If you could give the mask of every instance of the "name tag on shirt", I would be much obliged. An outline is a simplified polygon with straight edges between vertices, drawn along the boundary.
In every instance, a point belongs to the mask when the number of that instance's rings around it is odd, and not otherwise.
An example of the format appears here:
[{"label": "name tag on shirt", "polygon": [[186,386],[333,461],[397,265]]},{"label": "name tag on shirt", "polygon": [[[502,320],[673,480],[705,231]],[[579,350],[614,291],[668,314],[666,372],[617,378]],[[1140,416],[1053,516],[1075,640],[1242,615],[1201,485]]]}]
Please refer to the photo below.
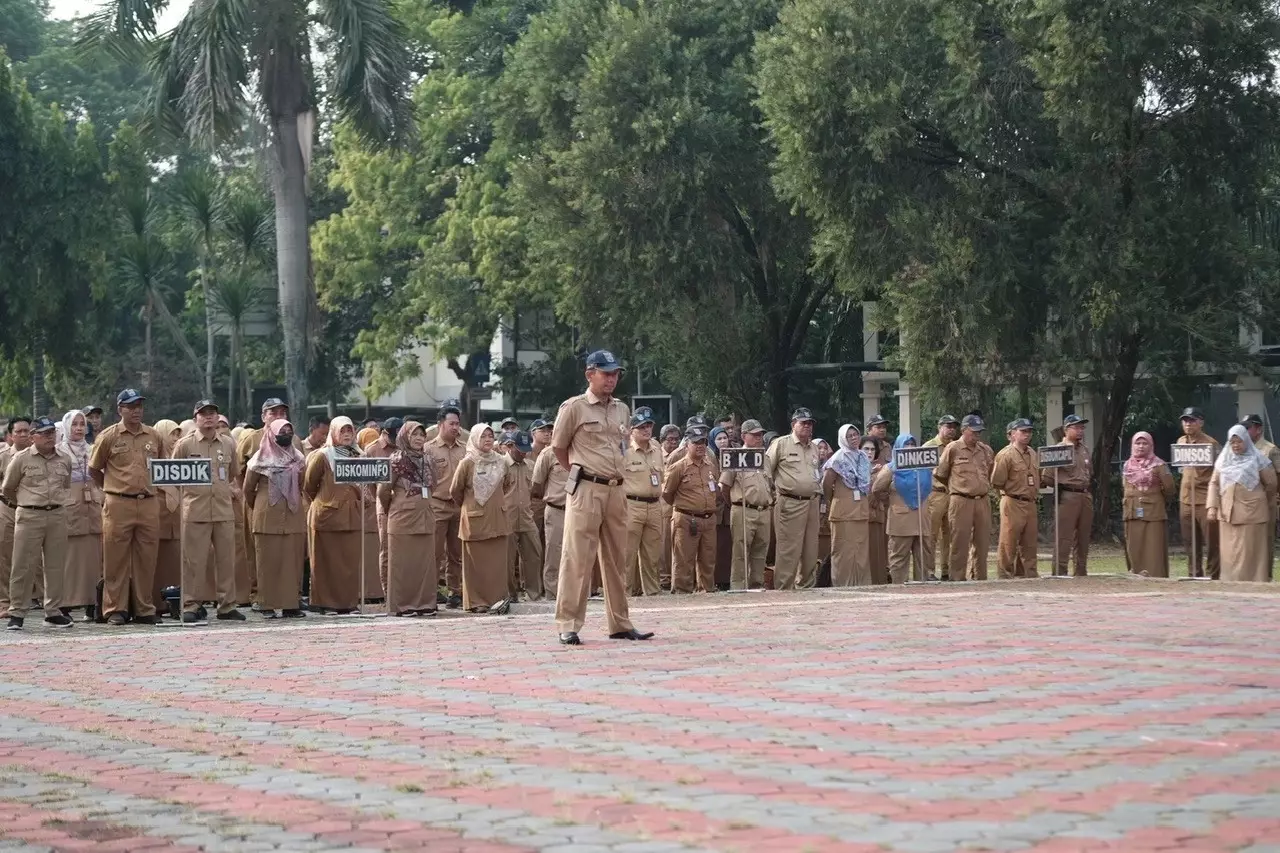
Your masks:
[{"label": "name tag on shirt", "polygon": [[853,495],[853,499],[856,503],[862,499],[862,493],[857,490],[853,490],[852,495]]},{"label": "name tag on shirt", "polygon": [[421,486],[421,498],[426,499],[430,498],[430,488],[425,484]]},{"label": "name tag on shirt", "polygon": [[1136,508],[1136,515],[1138,519],[1144,518],[1144,508],[1140,506]]},{"label": "name tag on shirt", "polygon": [[651,485],[656,487],[660,486],[660,479],[658,473],[651,473],[650,477]]},{"label": "name tag on shirt", "polygon": [[225,481],[227,480],[227,468],[221,465],[218,469],[218,476],[220,480]]},{"label": "name tag on shirt", "polygon": [[1028,486],[1034,486],[1035,485],[1033,476],[1029,474],[1027,476],[1027,482]]},{"label": "name tag on shirt", "polygon": [[711,478],[708,482],[709,491],[712,493],[716,493],[717,487],[716,482]]}]

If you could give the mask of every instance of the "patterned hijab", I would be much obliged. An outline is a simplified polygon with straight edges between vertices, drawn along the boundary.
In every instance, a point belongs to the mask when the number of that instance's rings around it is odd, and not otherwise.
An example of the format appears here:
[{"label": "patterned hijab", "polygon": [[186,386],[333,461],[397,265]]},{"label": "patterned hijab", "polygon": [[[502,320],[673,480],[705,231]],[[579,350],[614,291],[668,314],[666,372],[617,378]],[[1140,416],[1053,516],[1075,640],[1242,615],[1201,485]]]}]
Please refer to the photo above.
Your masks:
[{"label": "patterned hijab", "polygon": [[[1126,482],[1140,490],[1150,490],[1156,486],[1158,479],[1157,474],[1160,466],[1166,463],[1154,453],[1154,440],[1150,433],[1141,431],[1134,434],[1131,440],[1131,453],[1123,467],[1123,476]],[[1146,438],[1147,446],[1140,451],[1137,443],[1140,438]]]},{"label": "patterned hijab", "polygon": [[291,512],[297,512],[300,504],[299,490],[299,475],[305,463],[305,456],[293,446],[292,442],[287,446],[278,445],[276,439],[286,426],[293,426],[288,420],[282,418],[274,421],[262,431],[259,448],[248,461],[248,468],[268,478],[268,505],[275,506],[285,499]]},{"label": "patterned hijab", "polygon": [[[1233,485],[1240,484],[1250,491],[1258,488],[1260,481],[1259,473],[1264,468],[1272,466],[1270,460],[1256,449],[1244,426],[1237,424],[1230,429],[1228,441],[1223,447],[1214,466],[1218,474],[1220,491],[1225,491]],[[1240,438],[1244,446],[1242,453],[1236,453],[1230,446],[1230,437]]]},{"label": "patterned hijab", "polygon": [[472,488],[477,504],[481,507],[485,506],[505,477],[506,470],[505,457],[491,449],[486,453],[480,449],[480,442],[486,432],[493,436],[491,427],[483,426],[470,432],[467,444],[467,457],[473,461]]},{"label": "patterned hijab", "polygon": [[425,486],[434,493],[434,472],[431,465],[426,461],[423,450],[413,451],[409,440],[413,433],[424,428],[421,423],[411,420],[406,420],[398,432],[396,440],[396,450],[390,455],[390,464],[392,472],[392,482],[404,481],[410,489]]},{"label": "patterned hijab", "polygon": [[859,449],[857,443],[861,433],[851,424],[844,424],[838,429],[838,449],[823,466],[823,470],[832,470],[836,473],[847,488],[866,494],[871,490],[871,463]]}]

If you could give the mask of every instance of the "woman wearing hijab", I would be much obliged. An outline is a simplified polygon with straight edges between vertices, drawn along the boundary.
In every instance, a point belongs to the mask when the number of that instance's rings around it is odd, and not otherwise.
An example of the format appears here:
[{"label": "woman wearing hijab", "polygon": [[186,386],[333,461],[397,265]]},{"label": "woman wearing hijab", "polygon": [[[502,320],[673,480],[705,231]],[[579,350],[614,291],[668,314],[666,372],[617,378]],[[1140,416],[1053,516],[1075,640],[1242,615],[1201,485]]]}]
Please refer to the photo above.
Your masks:
[{"label": "woman wearing hijab", "polygon": [[[888,584],[888,540],[886,529],[888,502],[879,497],[873,496],[870,507],[869,536],[869,561],[873,584]],[[880,461],[887,458],[887,443],[874,436],[863,436],[859,445],[861,452],[868,457],[871,463],[871,476],[873,481],[885,467],[886,462]]]},{"label": "woman wearing hijab", "polygon": [[[915,577],[924,578],[927,573],[924,567],[931,564],[932,538],[926,533],[922,538],[921,531],[929,531],[928,519],[921,519],[922,507],[932,488],[932,473],[930,469],[897,470],[892,458],[875,477],[872,492],[879,502],[887,505],[888,564],[890,582],[903,583]],[[894,450],[918,446],[915,437],[909,434],[900,434],[894,442]]]},{"label": "woman wearing hijab", "polygon": [[1131,573],[1152,577],[1169,578],[1169,565],[1166,539],[1167,505],[1177,497],[1177,487],[1166,462],[1155,455],[1152,435],[1146,432],[1138,432],[1131,438],[1131,453],[1123,468],[1123,517],[1127,563]]},{"label": "woman wearing hijab", "polygon": [[467,444],[467,454],[457,467],[450,491],[452,500],[462,508],[459,534],[462,546],[463,607],[472,612],[505,613],[508,609],[508,580],[507,537],[510,526],[506,511],[507,496],[515,486],[515,479],[503,456],[494,451],[494,435],[490,426],[471,430]]},{"label": "woman wearing hijab", "polygon": [[90,477],[88,466],[90,447],[86,439],[89,424],[81,410],[71,410],[64,415],[60,424],[61,439],[56,446],[72,459],[69,503],[63,517],[68,531],[61,607],[65,616],[73,608],[84,608],[87,617],[93,618],[96,599],[97,582],[102,579],[102,552],[101,543],[103,494]]},{"label": "woman wearing hijab", "polygon": [[[159,502],[159,539],[153,583],[153,601],[161,614],[170,612],[164,596],[164,590],[169,587],[177,587],[181,584],[180,495],[179,487],[157,487]],[[175,445],[183,433],[179,424],[171,420],[164,419],[156,422],[153,428],[162,440],[162,457],[169,458]]]},{"label": "woman wearing hijab", "polygon": [[[331,610],[341,613],[349,613],[358,606],[360,597],[361,525],[360,486],[335,483],[334,476],[335,459],[361,456],[355,445],[355,426],[349,417],[341,416],[331,420],[329,435],[324,446],[307,458],[302,490],[311,503],[308,513],[308,524],[311,560],[310,608],[322,612]],[[366,573],[376,575],[376,563],[366,566]]]},{"label": "woman wearing hijab", "polygon": [[362,452],[377,441],[379,437],[379,431],[373,427],[363,427],[357,435],[356,444]]},{"label": "woman wearing hijab", "polygon": [[391,482],[378,485],[378,500],[386,518],[388,564],[386,593],[388,614],[404,617],[415,616],[434,617],[437,612],[438,563],[427,555],[435,555],[435,517],[429,500],[435,488],[434,468],[424,455],[425,429],[421,423],[409,419],[400,428],[396,437],[396,449],[390,456]]},{"label": "woman wearing hijab", "polygon": [[249,509],[249,526],[254,539],[258,607],[265,618],[277,618],[277,610],[283,618],[299,618],[305,616],[299,606],[306,549],[307,513],[301,490],[306,459],[294,445],[294,428],[288,420],[279,417],[262,430],[259,448],[248,461],[244,485],[244,498]]},{"label": "woman wearing hijab", "polygon": [[[816,586],[823,587],[831,585],[831,568],[830,564],[831,546],[831,530],[829,518],[829,506],[825,498],[820,495],[819,532],[819,551],[820,565]],[[824,439],[815,437],[812,442],[818,449],[819,466],[824,466],[833,454],[833,447]]]},{"label": "woman wearing hijab", "polygon": [[822,493],[827,501],[832,540],[831,545],[832,587],[864,586],[872,584],[870,565],[870,493],[872,485],[871,462],[858,448],[859,429],[851,423],[839,428],[837,439],[838,449],[823,466]]},{"label": "woman wearing hijab", "polygon": [[1207,505],[1209,522],[1218,522],[1222,581],[1271,581],[1270,539],[1272,534],[1270,508],[1277,491],[1277,474],[1270,460],[1256,449],[1244,425],[1237,424],[1231,428],[1227,445],[1220,452],[1210,481]]}]

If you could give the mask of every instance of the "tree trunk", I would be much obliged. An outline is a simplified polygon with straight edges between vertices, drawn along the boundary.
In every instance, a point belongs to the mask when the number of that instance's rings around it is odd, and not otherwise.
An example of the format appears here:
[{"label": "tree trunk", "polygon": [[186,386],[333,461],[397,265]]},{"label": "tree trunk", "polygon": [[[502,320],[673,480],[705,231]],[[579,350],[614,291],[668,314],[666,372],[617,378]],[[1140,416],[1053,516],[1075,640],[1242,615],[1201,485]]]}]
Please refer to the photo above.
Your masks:
[{"label": "tree trunk", "polygon": [[1031,418],[1031,411],[1029,390],[1030,382],[1028,375],[1023,374],[1018,377],[1018,399],[1019,407],[1018,416],[1021,417]]},{"label": "tree trunk", "polygon": [[243,354],[243,333],[242,328],[238,323],[236,328],[237,348],[239,352],[239,362],[241,386],[244,406],[242,420],[249,422],[253,420],[253,409],[252,396],[253,392],[246,360]]},{"label": "tree trunk", "polygon": [[775,364],[775,369],[768,381],[767,391],[769,399],[769,425],[780,434],[787,434],[790,430],[789,394],[787,375]]},{"label": "tree trunk", "polygon": [[204,261],[201,268],[201,285],[205,306],[206,332],[205,398],[209,399],[213,398],[215,360],[215,343],[213,307],[210,286],[209,265],[212,253],[211,246],[206,244],[204,251]]},{"label": "tree trunk", "polygon": [[36,417],[49,414],[50,402],[48,398],[45,381],[46,367],[46,359],[43,349],[43,341],[40,341],[34,360],[32,382],[32,416]]},{"label": "tree trunk", "polygon": [[1111,500],[1111,461],[1119,444],[1120,436],[1130,399],[1135,386],[1136,372],[1141,356],[1141,335],[1135,333],[1126,337],[1121,345],[1116,362],[1114,375],[1104,408],[1097,441],[1092,453],[1093,489],[1095,507],[1094,524],[1094,534],[1112,534],[1109,517]]},{"label": "tree trunk", "polygon": [[278,300],[284,344],[286,386],[290,407],[301,419],[306,417],[308,400],[307,371],[309,356],[308,326],[313,299],[309,271],[309,244],[305,168],[300,147],[297,114],[276,118],[273,134],[274,167],[272,171],[277,247]]},{"label": "tree trunk", "polygon": [[237,371],[236,366],[238,355],[238,342],[233,329],[229,342],[229,366],[227,399],[228,419],[232,420],[234,416],[234,408],[236,397],[236,383]]},{"label": "tree trunk", "polygon": [[154,295],[149,288],[146,298],[144,325],[144,350],[145,372],[142,384],[144,390],[150,390],[151,379],[153,375],[152,321],[154,306]]}]

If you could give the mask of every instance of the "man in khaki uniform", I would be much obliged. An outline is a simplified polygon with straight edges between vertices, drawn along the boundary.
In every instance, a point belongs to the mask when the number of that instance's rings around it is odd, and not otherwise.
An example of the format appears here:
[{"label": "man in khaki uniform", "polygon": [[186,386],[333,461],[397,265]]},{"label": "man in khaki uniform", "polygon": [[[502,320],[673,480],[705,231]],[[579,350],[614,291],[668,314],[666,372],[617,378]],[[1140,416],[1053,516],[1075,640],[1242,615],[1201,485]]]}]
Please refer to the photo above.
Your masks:
[{"label": "man in khaki uniform", "polygon": [[235,445],[229,437],[218,434],[218,407],[212,400],[202,400],[195,405],[196,432],[178,440],[170,456],[175,459],[209,459],[212,485],[182,487],[181,519],[183,623],[199,623],[200,591],[212,550],[218,620],[243,621],[246,617],[236,609],[235,584],[235,519],[233,499],[239,493],[240,467]]},{"label": "man in khaki uniform", "polygon": [[717,470],[710,464],[707,451],[708,432],[703,427],[694,427],[686,434],[687,454],[668,468],[662,488],[663,497],[674,507],[672,524],[673,558],[672,593],[715,592],[715,570],[717,537],[716,522],[719,494]]},{"label": "man in khaki uniform", "polygon": [[659,564],[661,557],[663,512],[660,504],[664,459],[662,448],[652,439],[654,421],[651,409],[641,406],[631,417],[631,436],[624,459],[624,485],[628,506],[628,530],[625,563],[628,572],[628,595],[656,595],[662,592]]},{"label": "man in khaki uniform", "polygon": [[[542,501],[544,508],[544,557],[542,582],[546,597],[554,601],[557,592],[562,549],[567,494],[566,487],[568,472],[559,462],[553,450],[548,446],[538,457],[534,465],[530,488],[531,494]],[[551,425],[547,425],[546,429],[551,430]]]},{"label": "man in khaki uniform", "polygon": [[516,483],[508,498],[512,520],[512,531],[509,535],[508,556],[509,593],[512,601],[518,601],[521,582],[530,601],[542,598],[543,549],[533,517],[531,490],[532,466],[528,458],[534,449],[528,433],[517,431],[503,433],[499,442],[506,450],[506,463]]},{"label": "man in khaki uniform", "polygon": [[[925,503],[925,510],[933,543],[932,553],[926,551],[926,562],[935,561],[941,563],[940,571],[935,574],[935,565],[929,564],[929,575],[934,578],[940,576],[942,580],[949,580],[950,525],[948,519],[948,510],[949,500],[945,485],[934,479],[932,489]],[[937,434],[922,445],[928,447],[935,446],[943,448],[959,437],[960,422],[952,415],[944,414],[937,422]]]},{"label": "man in khaki uniform", "polygon": [[67,544],[67,525],[63,514],[70,497],[72,460],[68,454],[56,448],[56,424],[45,416],[32,423],[33,445],[14,454],[6,466],[0,491],[8,505],[15,507],[15,525],[11,575],[8,592],[10,600],[8,630],[21,630],[28,605],[36,588],[36,579],[43,567],[45,624],[59,628],[70,628],[73,622],[60,611]]},{"label": "man in khaki uniform", "polygon": [[562,467],[569,471],[564,540],[558,583],[556,615],[560,644],[581,645],[578,634],[584,622],[591,590],[592,570],[598,557],[601,570],[608,632],[611,639],[648,640],[653,634],[636,632],[629,618],[624,577],[627,513],[623,482],[623,464],[629,417],[628,406],[613,397],[623,366],[605,349],[588,355],[585,373],[589,390],[562,403],[556,418],[551,448]]},{"label": "man in khaki uniform", "polygon": [[430,501],[436,522],[435,546],[440,578],[444,578],[449,592],[447,606],[453,610],[462,606],[461,586],[462,582],[461,571],[460,508],[451,498],[449,488],[459,463],[467,455],[460,418],[461,414],[458,407],[446,404],[439,411],[435,437],[430,437],[424,448],[425,455],[431,462],[438,487],[432,494]]},{"label": "man in khaki uniform", "polygon": [[[1258,414],[1249,414],[1241,422],[1245,427],[1256,449],[1264,456],[1271,461],[1273,468],[1280,474],[1280,448],[1271,442],[1265,439],[1263,433],[1264,425],[1262,416]],[[1280,510],[1280,496],[1272,502],[1271,514],[1270,543],[1268,565],[1274,567],[1275,538],[1277,515]]]},{"label": "man in khaki uniform", "polygon": [[[532,449],[528,460],[531,472],[544,450],[549,447],[553,431],[549,422],[542,418],[538,418],[530,423],[529,433],[532,443]],[[543,500],[539,497],[531,497],[531,503],[534,520],[538,531],[539,539],[545,555],[546,544],[545,535],[545,511]]]},{"label": "man in khaki uniform", "polygon": [[[763,589],[766,560],[772,529],[771,509],[773,504],[772,486],[764,470],[725,470],[721,473],[720,481],[722,488],[728,492],[731,505],[730,525],[733,544],[733,555],[730,588],[734,590]],[[757,420],[749,419],[742,424],[743,447],[747,449],[763,449],[764,426]]]},{"label": "man in khaki uniform", "polygon": [[774,589],[811,588],[815,585],[819,554],[821,475],[818,447],[812,441],[815,422],[809,409],[800,407],[792,415],[792,432],[773,441],[766,452],[765,473],[774,486],[777,496],[774,511],[774,530],[776,537]]},{"label": "man in khaki uniform", "polygon": [[962,419],[962,437],[943,448],[933,479],[946,485],[948,496],[948,519],[951,530],[948,576],[954,581],[964,580],[971,543],[976,549],[976,558],[972,566],[973,580],[986,580],[991,514],[988,496],[991,486],[991,475],[995,455],[990,447],[979,439],[985,427],[981,417],[971,414]]},{"label": "man in khaki uniform", "polygon": [[304,456],[308,456],[313,452],[320,449],[325,443],[329,434],[330,420],[327,416],[320,415],[311,417],[308,426],[308,434],[306,439],[302,441],[302,451]]},{"label": "man in khaki uniform", "polygon": [[1000,526],[997,555],[999,578],[1038,577],[1037,563],[1038,527],[1037,503],[1040,484],[1040,475],[1036,451],[1030,448],[1033,426],[1029,419],[1020,418],[1008,424],[1007,433],[1010,443],[995,455],[990,484],[1002,494],[1000,505]]},{"label": "man in khaki uniform", "polygon": [[[1209,520],[1207,511],[1208,487],[1214,468],[1210,467],[1182,467],[1180,471],[1180,522],[1182,541],[1190,553],[1192,544],[1192,506],[1194,502],[1194,523],[1196,527],[1195,552],[1192,556],[1190,574],[1194,577],[1207,576],[1215,580],[1220,578],[1220,561],[1217,522]],[[1204,416],[1200,409],[1188,406],[1182,413],[1180,420],[1184,434],[1177,439],[1177,444],[1211,444],[1215,460],[1221,448],[1219,442],[1203,432]]]},{"label": "man in khaki uniform", "polygon": [[[669,591],[671,587],[672,544],[671,537],[671,522],[673,511],[671,505],[664,500],[660,500],[662,532],[662,561],[660,565],[660,586],[665,591]],[[674,461],[671,457],[680,445],[681,433],[679,427],[674,424],[665,424],[661,430],[660,435],[664,469]]]},{"label": "man in khaki uniform", "polygon": [[162,456],[162,441],[155,431],[142,423],[145,399],[136,389],[126,389],[117,396],[117,410],[122,420],[104,429],[93,447],[89,463],[91,477],[106,494],[103,516],[104,583],[103,608],[108,625],[126,625],[131,603],[137,623],[154,625],[157,621],[152,592],[159,540],[159,507],[155,489],[150,482],[149,461]]},{"label": "man in khaki uniform", "polygon": [[887,464],[892,461],[893,441],[888,435],[889,421],[880,414],[873,414],[866,424],[866,436],[877,438],[881,442],[879,454],[873,463],[881,465]]},{"label": "man in khaki uniform", "polygon": [[1087,576],[1087,564],[1093,517],[1091,490],[1091,466],[1090,453],[1084,442],[1086,419],[1072,413],[1063,420],[1064,440],[1055,446],[1069,446],[1073,448],[1073,463],[1069,466],[1045,469],[1043,476],[1046,486],[1055,486],[1058,490],[1058,537],[1054,575],[1067,576],[1070,556],[1075,554],[1075,577]]},{"label": "man in khaki uniform", "polygon": [[[9,608],[9,589],[11,574],[14,537],[15,510],[0,492],[0,618],[7,617]],[[6,426],[5,441],[0,447],[0,482],[2,480],[9,461],[15,453],[25,450],[31,443],[31,418],[27,416],[18,416],[11,419]]]}]

